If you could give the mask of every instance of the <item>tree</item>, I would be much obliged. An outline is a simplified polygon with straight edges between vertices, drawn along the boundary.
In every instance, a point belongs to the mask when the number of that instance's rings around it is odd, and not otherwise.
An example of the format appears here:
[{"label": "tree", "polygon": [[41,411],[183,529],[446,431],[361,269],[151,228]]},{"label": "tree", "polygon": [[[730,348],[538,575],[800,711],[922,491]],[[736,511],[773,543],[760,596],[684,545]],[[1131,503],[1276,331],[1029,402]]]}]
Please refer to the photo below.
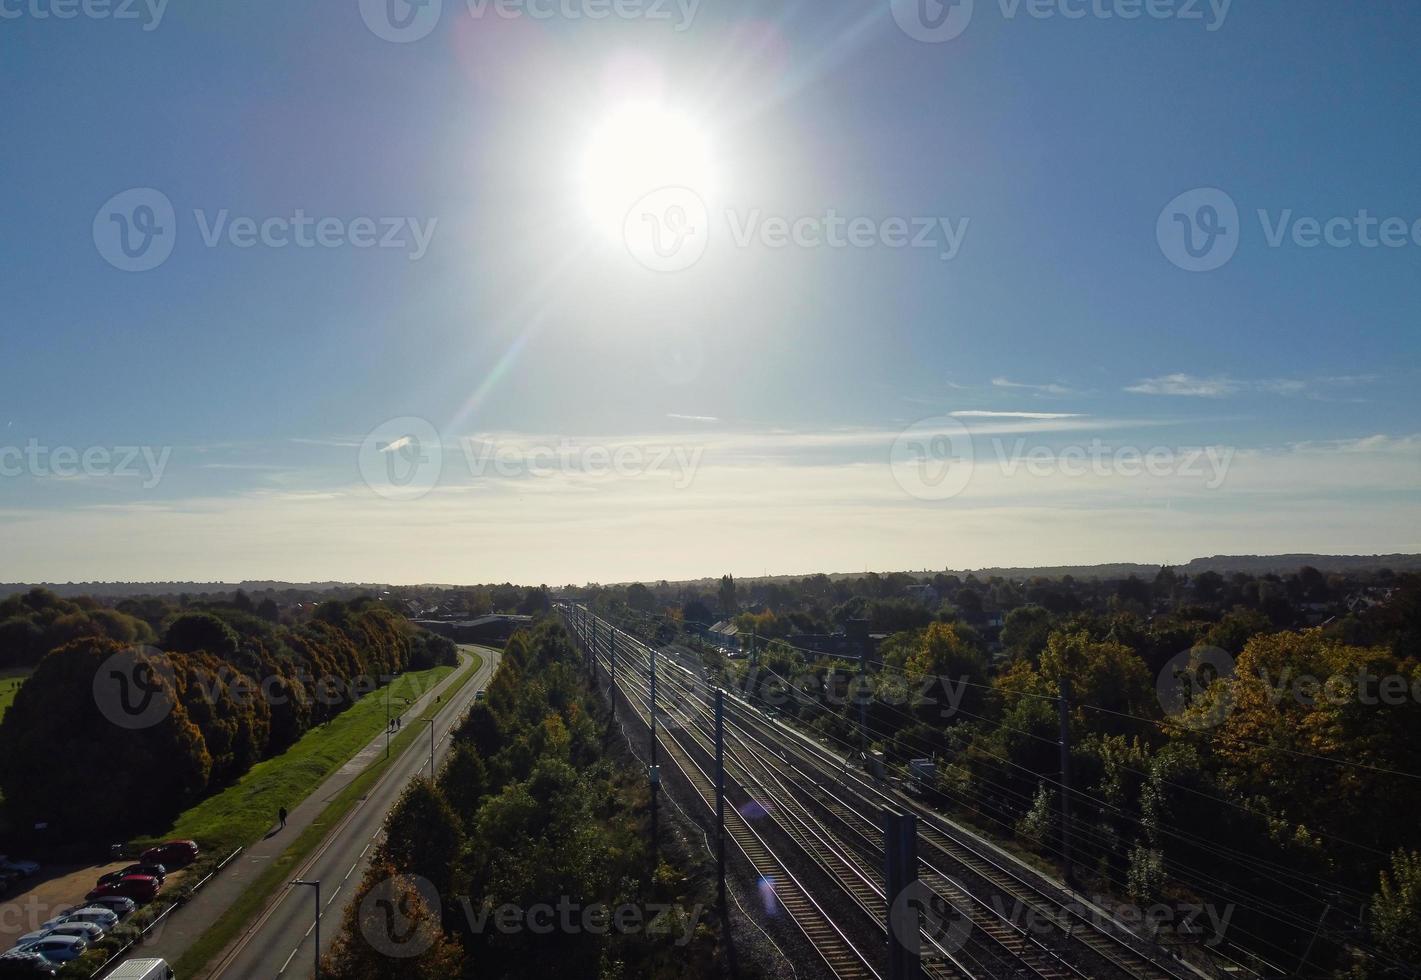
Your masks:
[{"label": "tree", "polygon": [[627,604],[633,609],[643,612],[649,612],[655,608],[655,598],[651,590],[641,583],[632,583],[627,590]]},{"label": "tree", "polygon": [[261,618],[273,624],[280,622],[280,611],[276,602],[272,598],[268,597],[262,600],[258,605],[256,609],[256,614]]},{"label": "tree", "polygon": [[[1405,694],[1421,681],[1421,666],[1414,660],[1397,660],[1386,647],[1354,647],[1329,639],[1321,629],[1256,635],[1237,658],[1233,676],[1210,684],[1190,707],[1186,720],[1197,710],[1204,718],[1223,717],[1215,731],[1220,778],[1246,796],[1257,796],[1278,818],[1278,836],[1290,835],[1290,828],[1313,828],[1389,850],[1410,841],[1407,830],[1421,806],[1421,785],[1387,775],[1384,770],[1412,771],[1416,744],[1421,740],[1421,705]],[[1358,858],[1346,861],[1350,874],[1372,874]],[[1330,764],[1330,758],[1364,762],[1367,769]],[[1219,700],[1227,698],[1227,710],[1219,711]]]},{"label": "tree", "polygon": [[1373,899],[1370,911],[1370,924],[1372,932],[1380,949],[1401,963],[1412,964],[1421,963],[1421,852],[1399,850],[1391,855],[1391,869],[1381,872],[1379,890]]},{"label": "tree", "polygon": [[[213,763],[202,734],[190,718],[174,682],[174,670],[165,657],[133,649],[111,640],[84,638],[47,654],[21,689],[0,723],[0,785],[11,822],[20,828],[47,821],[66,839],[83,840],[100,834],[106,839],[167,822],[206,788]],[[91,777],[75,778],[73,767],[56,760],[89,760],[97,769]],[[140,714],[123,714],[124,705],[140,707]],[[137,698],[139,689],[151,693],[151,697]]]},{"label": "tree", "polygon": [[414,879],[400,872],[381,850],[370,865],[344,915],[338,937],[330,952],[321,960],[322,975],[341,980],[439,980],[462,975],[463,948],[443,931],[440,913]]},{"label": "tree", "polygon": [[490,789],[489,775],[483,759],[474,745],[461,740],[456,742],[452,753],[440,775],[440,786],[453,809],[466,826],[470,826],[483,799]]},{"label": "tree", "polygon": [[463,841],[462,823],[439,786],[420,776],[408,786],[386,818],[384,848],[386,855],[399,872],[421,876],[434,884],[440,894],[452,896],[457,892],[455,877]]},{"label": "tree", "polygon": [[1150,606],[1153,593],[1151,585],[1131,575],[1117,586],[1117,595],[1122,601],[1137,603],[1147,611]]},{"label": "tree", "polygon": [[976,616],[981,614],[983,610],[983,604],[980,593],[975,588],[965,587],[957,592],[954,602],[958,609],[966,616]]},{"label": "tree", "polygon": [[719,606],[722,616],[728,617],[734,614],[738,608],[737,595],[737,588],[732,576],[728,574],[721,577],[718,593]]},{"label": "tree", "polygon": [[917,647],[908,657],[903,669],[910,675],[918,677],[944,677],[985,681],[987,672],[986,659],[982,653],[964,641],[955,625],[946,623],[932,623],[927,626]]},{"label": "tree", "polygon": [[702,625],[711,625],[715,617],[714,613],[708,605],[700,599],[693,599],[682,606],[682,618],[687,624]]},{"label": "tree", "polygon": [[1062,675],[1069,678],[1073,700],[1136,715],[1157,707],[1152,680],[1138,654],[1128,646],[1115,640],[1093,640],[1087,632],[1058,630],[1052,634],[1040,659],[1040,674],[1058,691]]},{"label": "tree", "polygon": [[165,651],[183,653],[203,651],[221,660],[231,662],[236,659],[240,644],[238,636],[229,626],[216,616],[206,612],[194,612],[180,615],[168,627],[162,640]]},{"label": "tree", "polygon": [[1211,570],[1202,572],[1194,578],[1192,583],[1195,594],[1201,602],[1210,602],[1217,596],[1224,584],[1224,579],[1219,573]]},{"label": "tree", "polygon": [[1152,592],[1155,598],[1166,600],[1173,600],[1176,596],[1179,583],[1178,575],[1172,567],[1163,566],[1157,574],[1152,585]]},{"label": "tree", "polygon": [[1001,633],[1001,642],[1007,650],[1014,657],[1036,660],[1048,642],[1052,618],[1049,611],[1038,605],[1025,605],[1011,610],[1005,618]]},{"label": "tree", "polygon": [[86,597],[67,600],[46,589],[35,588],[0,601],[0,668],[33,666],[52,649],[84,637],[104,637],[130,644],[153,643],[155,635],[149,623],[125,611],[102,608]]}]

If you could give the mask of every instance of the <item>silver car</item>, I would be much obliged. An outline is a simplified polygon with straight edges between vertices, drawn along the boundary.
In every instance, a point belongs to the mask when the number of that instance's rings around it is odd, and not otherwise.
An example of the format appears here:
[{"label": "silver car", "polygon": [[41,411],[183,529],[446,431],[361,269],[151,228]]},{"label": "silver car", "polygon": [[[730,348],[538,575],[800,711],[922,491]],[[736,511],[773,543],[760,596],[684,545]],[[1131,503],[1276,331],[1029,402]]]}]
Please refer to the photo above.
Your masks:
[{"label": "silver car", "polygon": [[51,927],[43,927],[19,938],[16,942],[16,946],[25,946],[32,942],[52,935],[67,936],[77,936],[83,938],[91,944],[102,938],[107,930],[93,923],[79,921],[59,923]]},{"label": "silver car", "polygon": [[62,924],[73,922],[91,923],[106,931],[117,925],[118,917],[116,913],[100,906],[87,905],[69,911],[42,924],[40,929],[51,929]]},{"label": "silver car", "polygon": [[52,963],[65,963],[79,958],[88,950],[88,942],[82,937],[49,935],[36,941],[14,948],[24,951],[37,953]]}]

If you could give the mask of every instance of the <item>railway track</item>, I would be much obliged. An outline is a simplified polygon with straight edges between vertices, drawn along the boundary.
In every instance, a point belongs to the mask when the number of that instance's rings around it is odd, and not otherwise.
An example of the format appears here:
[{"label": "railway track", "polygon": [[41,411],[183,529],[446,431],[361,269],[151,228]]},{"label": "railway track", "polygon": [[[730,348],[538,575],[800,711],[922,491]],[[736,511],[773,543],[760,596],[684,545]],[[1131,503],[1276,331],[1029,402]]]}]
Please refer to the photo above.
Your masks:
[{"label": "railway track", "polygon": [[[763,793],[766,810],[807,855],[828,869],[875,924],[885,922],[886,912],[883,883],[875,867],[882,856],[884,844],[881,831],[871,821],[825,793],[813,801],[829,810],[846,832],[834,833],[809,812],[809,803],[801,800],[806,791],[796,780],[800,773],[785,767],[775,746],[727,711],[727,774],[737,776],[744,788],[756,787]],[[923,970],[930,976],[1019,976],[1040,980],[1085,980],[1083,975],[933,868],[918,879],[947,904],[969,931],[950,940],[948,945],[930,929],[927,936],[929,949],[923,959]],[[702,703],[696,688],[671,674],[668,678],[675,693],[685,696],[691,705]],[[713,750],[705,720],[680,716],[701,733],[693,736],[710,754]]]},{"label": "railway track", "polygon": [[[815,818],[784,781],[794,776],[765,761],[777,758],[775,747],[727,714],[727,774],[744,789],[757,788],[764,798],[756,801],[808,858],[824,869],[877,928],[885,928],[887,908],[882,879],[877,867],[884,851],[881,832],[856,814],[853,847]],[[991,914],[989,909],[939,876],[933,879],[919,878],[953,908],[973,908],[972,913],[955,913],[955,917],[968,923],[968,934],[944,937],[933,930],[925,930],[926,946],[920,961],[925,975],[935,978],[1021,977],[1030,980],[1073,980],[1084,976],[1066,966],[1054,964],[1048,951],[1033,949],[1025,936]],[[674,708],[667,699],[660,699],[658,718],[663,726],[679,725],[710,759],[714,754],[712,721],[704,707],[709,689],[701,689],[676,669],[662,674],[673,701],[678,695],[686,699]],[[619,684],[632,689],[645,707],[649,700],[648,683],[641,678],[647,666],[646,655],[624,656],[623,663],[631,662],[639,669],[622,673]],[[599,664],[610,666],[601,656],[607,644],[599,643]]]},{"label": "railway track", "polygon": [[[930,818],[920,820],[920,880],[953,907],[968,916],[974,926],[1030,972],[1010,975],[1061,978],[1085,976],[976,895],[982,888],[969,888],[942,867],[943,860],[957,866],[1041,921],[1053,924],[1057,941],[1080,944],[1111,970],[1134,980],[1195,980],[1197,974],[1171,972],[1112,932],[1102,931],[1076,908],[1061,902],[938,827]],[[863,809],[879,812],[884,806],[920,810],[913,802],[887,795],[839,758],[762,716],[744,700],[728,694],[727,703],[749,716],[733,726],[727,718],[727,741],[749,738],[759,749],[745,745],[745,756],[774,758],[779,765],[780,795],[764,785],[769,802],[784,806],[795,784],[800,795],[826,811],[867,854],[881,847],[881,833]],[[696,716],[685,719],[704,751],[713,752],[706,729],[710,688],[698,674],[686,670],[668,658],[659,658],[671,668],[663,675],[688,702]],[[619,686],[646,670],[650,649],[618,630]],[[789,754],[818,777],[810,788],[803,786],[801,770],[789,766]],[[750,777],[742,763],[741,777],[763,784],[767,774]],[[611,635],[605,622],[599,624],[599,640]],[[839,785],[843,797],[826,792],[825,785]],[[806,829],[803,812],[796,814],[802,834]],[[881,892],[876,905],[863,901],[870,908],[882,908]],[[746,723],[761,733],[750,738]],[[836,837],[818,824],[830,840]],[[996,976],[995,969],[977,975]],[[961,975],[972,976],[973,972],[962,968]]]},{"label": "railway track", "polygon": [[[834,975],[845,980],[881,980],[879,974],[764,840],[735,809],[728,807],[725,812],[725,825],[727,836],[749,863],[759,879],[770,884],[776,899]],[[705,805],[714,813],[716,803],[714,780],[693,758],[673,731],[668,739],[658,743]],[[626,697],[626,701],[644,724],[650,724],[649,690],[644,696]]]}]

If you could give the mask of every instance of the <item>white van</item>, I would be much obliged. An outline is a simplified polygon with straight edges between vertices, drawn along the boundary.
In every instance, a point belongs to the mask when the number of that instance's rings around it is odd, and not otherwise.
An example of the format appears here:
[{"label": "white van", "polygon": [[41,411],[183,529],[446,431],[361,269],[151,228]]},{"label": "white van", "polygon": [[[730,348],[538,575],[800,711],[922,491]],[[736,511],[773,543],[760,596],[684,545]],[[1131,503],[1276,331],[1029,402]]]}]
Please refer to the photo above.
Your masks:
[{"label": "white van", "polygon": [[134,959],[125,961],[105,976],[103,980],[174,980],[175,974],[164,959]]}]

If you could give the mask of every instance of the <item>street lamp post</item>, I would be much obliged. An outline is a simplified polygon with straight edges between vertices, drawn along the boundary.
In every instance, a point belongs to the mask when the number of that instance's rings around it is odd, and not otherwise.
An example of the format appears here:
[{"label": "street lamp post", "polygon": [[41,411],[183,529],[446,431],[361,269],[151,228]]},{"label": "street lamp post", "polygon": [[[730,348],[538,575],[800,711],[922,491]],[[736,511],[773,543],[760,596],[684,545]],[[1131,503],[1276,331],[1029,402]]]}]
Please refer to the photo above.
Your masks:
[{"label": "street lamp post", "polygon": [[315,967],[314,972],[315,980],[320,980],[320,922],[321,914],[320,891],[320,880],[309,881],[296,879],[289,884],[313,887],[315,899],[314,943],[315,949],[314,955]]}]

